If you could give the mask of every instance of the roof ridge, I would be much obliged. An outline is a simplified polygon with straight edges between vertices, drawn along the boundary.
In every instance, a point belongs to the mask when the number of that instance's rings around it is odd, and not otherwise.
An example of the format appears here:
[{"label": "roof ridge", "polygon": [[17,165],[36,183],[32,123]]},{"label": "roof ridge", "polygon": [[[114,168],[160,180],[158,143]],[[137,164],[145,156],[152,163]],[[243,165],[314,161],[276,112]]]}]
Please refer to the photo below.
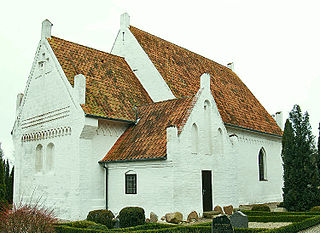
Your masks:
[{"label": "roof ridge", "polygon": [[[124,57],[117,55],[104,51],[91,47],[85,45],[79,44],[79,43],[68,40],[55,36],[50,36],[53,38],[54,38],[65,41],[66,42],[74,44],[88,49],[94,50],[99,52],[104,53],[108,55],[110,55],[124,59],[125,59]],[[52,38],[48,38],[49,41]]]},{"label": "roof ridge", "polygon": [[233,71],[226,66],[219,63],[209,58],[205,57],[204,56],[190,50],[174,43],[164,39],[160,37],[145,31],[138,28],[134,26],[130,25],[130,27],[131,27],[144,32],[145,33],[158,38],[161,40],[165,41],[174,45],[182,49],[187,50],[187,51],[192,53],[201,57],[209,60],[217,64],[229,69],[229,70],[233,72]]}]

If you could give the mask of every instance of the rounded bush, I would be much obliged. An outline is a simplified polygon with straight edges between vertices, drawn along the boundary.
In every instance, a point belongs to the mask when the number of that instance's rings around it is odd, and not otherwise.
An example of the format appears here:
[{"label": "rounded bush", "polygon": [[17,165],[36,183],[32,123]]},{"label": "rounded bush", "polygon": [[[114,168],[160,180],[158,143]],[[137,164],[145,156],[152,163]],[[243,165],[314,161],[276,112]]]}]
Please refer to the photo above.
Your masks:
[{"label": "rounded bush", "polygon": [[70,223],[71,228],[72,227],[79,228],[86,228],[93,225],[98,225],[95,222],[91,221],[81,220],[83,221],[75,221]]},{"label": "rounded bush", "polygon": [[102,230],[106,230],[109,228],[104,225],[100,224],[95,224],[97,225],[91,225],[87,227],[87,229],[91,229]]},{"label": "rounded bush", "polygon": [[255,204],[257,205],[253,205],[251,209],[253,211],[264,211],[269,212],[271,211],[268,205],[264,204]]},{"label": "rounded bush", "polygon": [[90,211],[87,217],[88,222],[89,221],[92,221],[96,223],[105,225],[106,227],[110,229],[113,228],[113,222],[112,220],[114,217],[113,213],[109,210],[101,209],[103,210],[98,210]]},{"label": "rounded bush", "polygon": [[120,221],[120,227],[122,228],[127,227],[131,227],[145,224],[145,213],[143,208],[137,207],[124,207],[120,212],[118,217]]},{"label": "rounded bush", "polygon": [[320,206],[315,206],[311,208],[310,211],[313,212],[320,212]]}]

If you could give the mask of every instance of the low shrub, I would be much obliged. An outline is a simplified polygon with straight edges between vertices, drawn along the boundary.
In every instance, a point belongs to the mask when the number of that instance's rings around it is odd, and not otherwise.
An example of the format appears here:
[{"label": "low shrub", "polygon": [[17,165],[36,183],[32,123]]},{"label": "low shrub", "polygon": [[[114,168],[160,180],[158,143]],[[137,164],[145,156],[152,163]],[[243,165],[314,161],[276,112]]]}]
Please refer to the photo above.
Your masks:
[{"label": "low shrub", "polygon": [[96,225],[91,225],[86,228],[88,229],[103,230],[108,230],[108,229],[105,225],[99,224],[94,224]]},{"label": "low shrub", "polygon": [[72,227],[79,228],[86,228],[90,226],[96,225],[98,224],[92,221],[83,220],[81,221],[76,221],[68,223],[67,225]]},{"label": "low shrub", "polygon": [[320,206],[315,206],[311,208],[310,211],[313,212],[320,212]]},{"label": "low shrub", "polygon": [[145,224],[145,213],[143,208],[137,207],[124,207],[120,212],[118,217],[120,221],[120,227],[122,228],[127,227],[131,227]]},{"label": "low shrub", "polygon": [[70,226],[62,225],[55,225],[54,228],[56,233],[84,233],[82,232],[88,233],[92,233],[105,232],[109,232],[109,230],[105,231],[106,230],[89,229],[83,228],[75,228]]},{"label": "low shrub", "polygon": [[114,217],[113,213],[109,210],[102,209],[100,210],[96,210],[90,211],[87,217],[88,222],[89,221],[92,221],[99,224],[103,224],[104,225],[110,229],[113,228],[114,223],[113,222],[112,220]]},{"label": "low shrub", "polygon": [[270,206],[268,206],[264,204],[256,204],[252,206],[251,210],[254,211],[265,211],[269,212],[271,211],[269,207]]},{"label": "low shrub", "polygon": [[53,209],[49,209],[45,207],[39,202],[32,204],[23,204],[21,203],[17,205],[13,204],[12,207],[6,206],[2,206],[2,210],[0,214],[0,226],[1,232],[13,232],[17,233],[28,232],[46,232],[48,233],[55,232],[54,229],[53,224],[57,222],[57,220],[54,215]]}]

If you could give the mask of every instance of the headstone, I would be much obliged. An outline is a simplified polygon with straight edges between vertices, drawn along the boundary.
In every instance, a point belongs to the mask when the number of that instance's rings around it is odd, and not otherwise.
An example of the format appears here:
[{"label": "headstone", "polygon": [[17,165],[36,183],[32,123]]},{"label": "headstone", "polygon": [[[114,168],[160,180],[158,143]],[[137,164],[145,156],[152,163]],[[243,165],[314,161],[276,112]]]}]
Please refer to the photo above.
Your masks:
[{"label": "headstone", "polygon": [[188,215],[187,220],[190,222],[194,220],[197,221],[199,220],[199,217],[196,211],[193,211]]},{"label": "headstone", "polygon": [[219,205],[214,207],[214,211],[218,211],[219,213],[224,214],[224,213],[221,207]]},{"label": "headstone", "polygon": [[158,223],[158,217],[155,213],[151,212],[150,215],[150,222],[156,223],[157,221]]},{"label": "headstone", "polygon": [[119,229],[120,227],[120,223],[119,218],[116,218],[115,221],[115,223],[113,227],[115,229]]},{"label": "headstone", "polygon": [[234,231],[230,222],[229,218],[225,215],[220,215],[220,216],[213,218],[212,223],[212,233],[234,233]]},{"label": "headstone", "polygon": [[169,223],[173,223],[177,224],[181,222],[183,220],[183,216],[182,213],[178,212],[173,212],[175,213],[167,213],[165,216],[167,222]]},{"label": "headstone", "polygon": [[231,214],[230,219],[231,225],[235,228],[248,228],[248,216],[241,212],[242,211],[239,211],[235,212],[232,216]]},{"label": "headstone", "polygon": [[223,207],[224,213],[230,215],[234,214],[233,213],[233,207],[234,206],[231,205]]}]

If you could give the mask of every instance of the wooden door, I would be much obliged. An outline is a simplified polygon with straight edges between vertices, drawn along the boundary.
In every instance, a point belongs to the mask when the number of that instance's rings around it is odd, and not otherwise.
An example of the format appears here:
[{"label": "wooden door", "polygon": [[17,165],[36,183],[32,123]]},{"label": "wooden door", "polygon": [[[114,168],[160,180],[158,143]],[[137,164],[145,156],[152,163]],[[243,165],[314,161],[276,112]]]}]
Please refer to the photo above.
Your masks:
[{"label": "wooden door", "polygon": [[211,171],[202,171],[202,194],[203,206],[203,210],[204,212],[208,211],[212,211],[212,173]]}]

